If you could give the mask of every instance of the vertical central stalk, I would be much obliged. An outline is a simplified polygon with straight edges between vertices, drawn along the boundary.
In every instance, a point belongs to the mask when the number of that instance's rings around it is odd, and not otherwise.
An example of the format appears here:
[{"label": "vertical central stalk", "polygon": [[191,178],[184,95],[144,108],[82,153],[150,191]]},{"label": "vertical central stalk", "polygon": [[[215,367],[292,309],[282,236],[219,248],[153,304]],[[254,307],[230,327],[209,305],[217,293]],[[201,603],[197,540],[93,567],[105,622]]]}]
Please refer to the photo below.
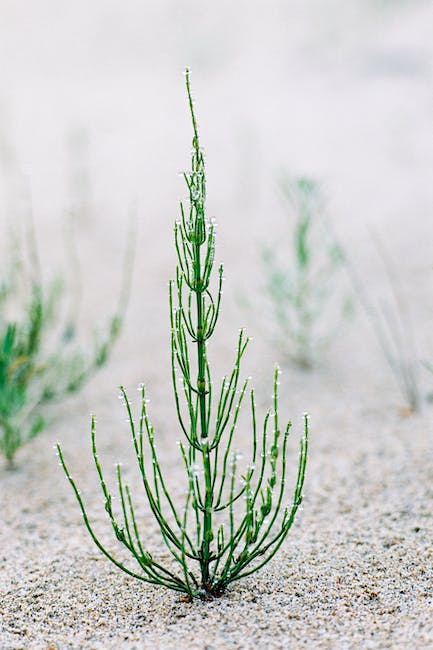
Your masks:
[{"label": "vertical central stalk", "polygon": [[206,355],[204,335],[203,310],[202,292],[198,290],[196,294],[197,308],[197,330],[196,335],[197,343],[198,365],[198,369],[197,388],[199,396],[200,428],[201,437],[202,441],[208,437],[206,410]]},{"label": "vertical central stalk", "polygon": [[212,476],[208,438],[208,430],[206,396],[206,352],[205,327],[203,309],[203,300],[200,252],[200,244],[196,243],[195,249],[196,277],[197,330],[196,334],[198,361],[198,375],[197,379],[198,401],[201,441],[205,487],[205,494],[203,528],[203,536],[201,548],[201,569],[202,585],[204,589],[208,590],[210,586],[210,545],[213,537],[212,526],[212,513],[213,501]]}]

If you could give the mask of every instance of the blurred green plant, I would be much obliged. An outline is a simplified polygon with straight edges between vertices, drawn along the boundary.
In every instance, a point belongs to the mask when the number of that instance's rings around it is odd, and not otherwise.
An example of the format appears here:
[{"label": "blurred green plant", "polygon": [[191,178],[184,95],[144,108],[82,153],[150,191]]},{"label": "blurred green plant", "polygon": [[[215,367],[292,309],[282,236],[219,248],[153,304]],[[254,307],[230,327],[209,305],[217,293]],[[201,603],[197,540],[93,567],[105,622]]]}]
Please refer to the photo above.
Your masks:
[{"label": "blurred green plant", "polygon": [[415,336],[411,320],[409,307],[403,297],[401,287],[396,275],[394,266],[381,239],[376,232],[372,231],[371,236],[381,262],[384,268],[385,288],[385,295],[379,299],[372,296],[370,291],[365,287],[360,275],[351,261],[347,260],[347,266],[357,296],[365,312],[384,357],[394,377],[405,404],[399,411],[404,415],[409,415],[419,409],[421,401],[421,396],[419,376],[420,364],[416,350]]},{"label": "blurred green plant", "polygon": [[275,336],[277,344],[290,361],[302,368],[309,369],[314,366],[323,351],[335,335],[336,328],[329,325],[329,313],[336,303],[339,314],[347,316],[351,312],[352,306],[350,299],[337,296],[339,285],[337,275],[344,263],[344,252],[322,220],[322,198],[319,183],[308,177],[284,177],[280,182],[280,189],[287,209],[296,215],[289,250],[284,252],[276,246],[264,248],[262,252],[266,282],[266,294],[270,301],[276,328]]},{"label": "blurred green plant", "polygon": [[175,225],[175,240],[178,262],[175,281],[170,281],[171,346],[172,378],[177,416],[184,440],[179,442],[181,461],[186,471],[186,493],[179,505],[169,491],[156,448],[155,431],[149,419],[145,386],[139,385],[141,400],[139,420],[135,423],[130,402],[122,386],[119,393],[126,406],[136,461],[148,504],[173,561],[162,564],[150,554],[141,535],[129,485],[125,484],[121,467],[117,465],[117,481],[119,513],[115,513],[114,498],[106,482],[97,452],[94,416],[91,427],[93,457],[101,487],[106,511],[116,538],[133,556],[138,568],[129,568],[101,543],[92,527],[80,492],[66,465],[60,445],[58,449],[61,464],[77,498],[88,532],[102,553],[124,572],[142,581],[166,587],[193,597],[203,598],[221,595],[229,584],[259,570],[275,555],[289,531],[301,502],[308,447],[308,417],[305,416],[297,476],[292,501],[287,500],[287,458],[290,423],[281,431],[279,422],[278,407],[279,370],[275,369],[272,405],[266,414],[261,434],[257,430],[255,396],[251,389],[250,402],[252,426],[251,459],[242,474],[240,454],[232,447],[242,404],[247,393],[249,380],[240,383],[240,364],[249,341],[242,329],[239,334],[233,370],[224,377],[215,399],[207,348],[218,321],[222,296],[223,268],[219,267],[214,289],[212,281],[215,249],[215,225],[205,214],[206,182],[204,158],[200,145],[187,70],[186,85],[193,128],[192,168],[184,176],[189,196],[189,209],[180,204],[180,218]]},{"label": "blurred green plant", "polygon": [[[11,468],[18,449],[42,431],[46,423],[45,404],[80,389],[92,374],[106,362],[114,343],[120,332],[128,299],[132,260],[129,249],[125,262],[123,281],[117,310],[109,320],[104,333],[95,334],[93,350],[87,352],[78,341],[78,323],[71,309],[64,319],[61,306],[63,294],[62,282],[58,279],[48,284],[43,284],[33,225],[29,219],[27,243],[20,242],[19,238],[10,242],[10,258],[0,288],[0,451]],[[27,257],[31,267],[26,270],[22,260]]]}]

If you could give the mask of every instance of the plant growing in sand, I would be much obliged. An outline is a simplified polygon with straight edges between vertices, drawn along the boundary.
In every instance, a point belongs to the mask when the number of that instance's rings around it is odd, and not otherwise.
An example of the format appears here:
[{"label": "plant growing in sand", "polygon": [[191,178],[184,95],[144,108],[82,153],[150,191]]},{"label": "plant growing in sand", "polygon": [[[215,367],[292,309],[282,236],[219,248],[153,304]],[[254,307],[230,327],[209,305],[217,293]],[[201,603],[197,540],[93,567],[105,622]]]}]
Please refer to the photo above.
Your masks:
[{"label": "plant growing in sand", "polygon": [[[330,328],[326,316],[335,302],[338,287],[337,274],[343,265],[344,255],[342,249],[326,227],[321,214],[322,198],[318,182],[306,177],[299,177],[292,179],[284,178],[280,184],[285,203],[295,214],[295,222],[292,235],[290,261],[281,262],[280,257],[275,248],[264,248],[263,258],[266,281],[266,292],[271,304],[277,329],[276,338],[279,346],[289,359],[299,367],[309,369],[335,334],[335,328]],[[349,314],[351,307],[350,301],[346,298],[339,302],[340,312],[345,315]]]},{"label": "plant growing in sand", "polygon": [[173,561],[162,564],[151,555],[144,542],[129,487],[125,484],[121,468],[117,465],[117,486],[120,512],[115,512],[113,497],[105,479],[96,448],[94,416],[91,425],[93,458],[99,478],[107,514],[117,540],[132,554],[137,567],[129,568],[101,543],[92,527],[81,495],[66,465],[60,446],[58,452],[62,466],[77,498],[88,532],[103,554],[126,573],[140,580],[181,592],[191,597],[220,596],[229,584],[258,570],[275,555],[289,532],[302,499],[308,440],[308,420],[306,415],[293,498],[288,505],[286,493],[287,452],[290,423],[281,431],[278,413],[279,369],[275,370],[272,405],[265,417],[261,432],[257,431],[256,409],[253,389],[249,393],[252,426],[251,461],[242,474],[239,470],[240,458],[233,445],[241,408],[248,391],[248,380],[240,383],[240,364],[249,341],[242,329],[239,334],[233,370],[223,380],[214,400],[214,384],[208,359],[207,344],[215,330],[220,312],[224,268],[219,267],[213,289],[215,224],[207,219],[205,211],[206,185],[204,157],[201,149],[187,70],[186,85],[193,128],[192,169],[184,175],[189,195],[189,206],[180,205],[180,218],[175,225],[175,242],[178,260],[175,281],[170,282],[169,295],[171,322],[171,359],[173,388],[179,426],[184,439],[179,442],[180,462],[184,465],[186,477],[186,494],[180,505],[168,489],[156,448],[154,427],[150,424],[145,387],[140,385],[141,403],[139,419],[135,424],[131,405],[122,386],[120,395],[125,403],[132,435],[133,448],[146,498]]},{"label": "plant growing in sand", "polygon": [[370,322],[377,341],[385,359],[395,379],[401,394],[407,404],[401,409],[402,415],[409,415],[419,409],[420,401],[419,373],[420,365],[416,351],[415,337],[408,307],[403,297],[392,263],[382,242],[376,233],[372,233],[373,241],[385,271],[387,296],[379,300],[374,300],[364,286],[360,276],[351,264],[347,261],[349,272],[360,302]]},{"label": "plant growing in sand", "polygon": [[[0,286],[0,451],[6,459],[8,466],[12,466],[17,450],[42,431],[46,422],[44,408],[45,404],[77,390],[83,385],[96,369],[104,364],[120,331],[128,293],[130,270],[130,263],[126,266],[123,285],[117,311],[109,320],[105,332],[96,337],[92,352],[86,352],[77,342],[78,325],[72,312],[64,319],[61,308],[62,287],[58,280],[47,285],[42,282],[37,250],[32,225],[29,221],[28,247],[18,243],[11,248],[15,250]],[[30,263],[28,271],[18,259],[27,252]]]}]

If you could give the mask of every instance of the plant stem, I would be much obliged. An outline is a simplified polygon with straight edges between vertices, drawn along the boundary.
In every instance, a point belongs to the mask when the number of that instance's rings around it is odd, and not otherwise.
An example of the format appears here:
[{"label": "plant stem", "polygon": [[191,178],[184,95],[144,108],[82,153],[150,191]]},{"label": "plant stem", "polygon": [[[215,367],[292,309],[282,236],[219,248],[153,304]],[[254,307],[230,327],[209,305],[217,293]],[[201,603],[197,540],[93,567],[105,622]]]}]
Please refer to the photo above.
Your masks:
[{"label": "plant stem", "polygon": [[[198,290],[196,294],[197,316],[197,330],[196,335],[198,362],[198,369],[197,388],[199,395],[200,425],[201,423],[201,439],[204,440],[208,437],[208,432],[206,412],[206,380],[205,376],[206,360],[206,352],[204,336],[203,307],[202,292]],[[200,249],[198,244],[196,247],[197,266],[200,270]],[[195,282],[200,286],[201,280],[199,269],[199,275]]]},{"label": "plant stem", "polygon": [[212,538],[213,485],[208,438],[208,429],[206,395],[206,355],[205,326],[203,312],[202,280],[201,273],[201,257],[200,253],[201,239],[195,243],[195,275],[197,322],[196,340],[197,346],[198,368],[197,387],[199,398],[198,402],[200,418],[201,446],[205,484],[205,496],[203,526],[203,535],[201,549],[201,570],[202,584],[204,588],[209,584],[210,546]]}]

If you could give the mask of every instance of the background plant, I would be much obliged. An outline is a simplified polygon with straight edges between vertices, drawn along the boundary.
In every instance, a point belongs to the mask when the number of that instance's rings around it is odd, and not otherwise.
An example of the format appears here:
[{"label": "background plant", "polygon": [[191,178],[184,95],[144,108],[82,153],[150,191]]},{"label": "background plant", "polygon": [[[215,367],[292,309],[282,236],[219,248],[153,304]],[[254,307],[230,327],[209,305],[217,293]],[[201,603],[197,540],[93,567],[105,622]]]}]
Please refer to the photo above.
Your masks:
[{"label": "background plant", "polygon": [[[76,311],[69,309],[65,318],[62,314],[62,283],[58,278],[50,283],[43,283],[37,248],[32,223],[29,218],[26,242],[16,238],[0,287],[0,452],[4,455],[9,466],[13,464],[14,457],[20,447],[41,432],[46,423],[45,404],[80,389],[93,372],[104,364],[120,331],[128,297],[131,267],[130,250],[125,265],[122,287],[116,312],[109,319],[104,331],[94,335],[93,350],[87,351],[78,341],[79,330]],[[27,267],[23,262],[23,258],[28,262]]]},{"label": "background plant", "polygon": [[288,249],[283,251],[275,246],[265,248],[262,253],[266,282],[266,292],[270,301],[276,327],[276,337],[278,345],[291,361],[303,368],[311,368],[323,350],[335,334],[335,309],[345,316],[351,311],[351,301],[339,295],[338,273],[341,269],[344,259],[343,251],[327,227],[322,214],[322,197],[319,183],[308,177],[284,178],[279,183],[286,208],[295,216],[294,224]]},{"label": "background plant", "polygon": [[[87,529],[99,549],[118,567],[135,578],[196,597],[217,596],[231,583],[256,571],[268,562],[281,546],[292,524],[301,501],[307,454],[308,421],[306,416],[293,499],[288,504],[286,492],[288,440],[291,424],[281,430],[278,412],[279,369],[275,370],[272,406],[265,416],[263,426],[258,431],[254,392],[248,389],[249,381],[240,382],[240,364],[249,341],[242,329],[239,334],[233,368],[216,391],[208,358],[207,345],[215,330],[220,312],[224,268],[219,267],[214,283],[215,224],[205,216],[206,182],[204,159],[200,145],[187,71],[186,84],[194,135],[191,168],[184,176],[189,195],[189,206],[180,205],[180,217],[175,226],[175,240],[178,262],[175,281],[170,283],[171,346],[172,378],[177,415],[183,440],[179,441],[180,459],[186,474],[186,494],[181,506],[168,489],[156,448],[154,428],[149,419],[145,387],[140,385],[141,405],[137,424],[134,419],[131,405],[122,387],[120,396],[124,399],[132,435],[133,448],[146,498],[173,562],[163,565],[151,555],[143,539],[129,486],[125,484],[121,467],[117,465],[117,489],[121,511],[115,512],[113,497],[103,474],[96,447],[94,417],[91,428],[93,457],[99,478],[107,513],[117,540],[132,554],[137,567],[130,568],[102,544],[92,527],[82,497],[66,465],[60,445],[58,449],[61,463],[78,500]],[[250,462],[242,471],[240,454],[234,448],[234,436],[239,420],[241,407],[249,391],[252,437]]]},{"label": "background plant", "polygon": [[346,260],[356,293],[370,322],[377,341],[385,359],[394,377],[406,405],[402,410],[403,414],[409,414],[419,409],[421,399],[420,394],[419,376],[420,364],[416,350],[415,337],[408,306],[403,296],[401,287],[397,279],[394,267],[381,240],[376,233],[372,233],[372,238],[384,270],[385,286],[385,297],[375,300],[364,284],[357,270]]}]

